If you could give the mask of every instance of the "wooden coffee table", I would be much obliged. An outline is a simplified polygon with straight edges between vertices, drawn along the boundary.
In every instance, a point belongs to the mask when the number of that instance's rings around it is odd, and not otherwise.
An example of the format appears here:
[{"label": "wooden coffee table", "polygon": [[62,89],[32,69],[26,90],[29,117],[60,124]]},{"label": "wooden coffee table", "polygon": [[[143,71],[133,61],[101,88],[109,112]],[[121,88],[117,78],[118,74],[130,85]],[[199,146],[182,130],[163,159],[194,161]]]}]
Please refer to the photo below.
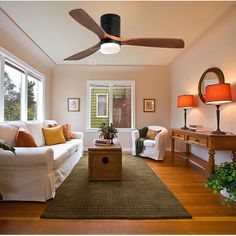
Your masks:
[{"label": "wooden coffee table", "polygon": [[119,143],[114,144],[107,146],[98,146],[93,143],[93,145],[89,148],[88,149],[88,164],[89,174],[88,172],[89,181],[117,181],[121,180],[122,176],[122,149]]}]

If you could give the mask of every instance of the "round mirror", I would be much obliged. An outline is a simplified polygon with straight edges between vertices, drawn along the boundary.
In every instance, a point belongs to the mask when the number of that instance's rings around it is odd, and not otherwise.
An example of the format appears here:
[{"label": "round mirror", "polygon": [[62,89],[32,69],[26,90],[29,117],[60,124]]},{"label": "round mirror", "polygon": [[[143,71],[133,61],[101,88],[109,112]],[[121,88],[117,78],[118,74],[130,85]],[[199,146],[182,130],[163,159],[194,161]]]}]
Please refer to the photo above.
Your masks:
[{"label": "round mirror", "polygon": [[223,72],[218,68],[214,67],[215,68],[210,68],[205,71],[201,77],[199,81],[198,88],[198,94],[203,103],[205,103],[205,90],[206,86],[213,84],[224,83],[225,81]]}]

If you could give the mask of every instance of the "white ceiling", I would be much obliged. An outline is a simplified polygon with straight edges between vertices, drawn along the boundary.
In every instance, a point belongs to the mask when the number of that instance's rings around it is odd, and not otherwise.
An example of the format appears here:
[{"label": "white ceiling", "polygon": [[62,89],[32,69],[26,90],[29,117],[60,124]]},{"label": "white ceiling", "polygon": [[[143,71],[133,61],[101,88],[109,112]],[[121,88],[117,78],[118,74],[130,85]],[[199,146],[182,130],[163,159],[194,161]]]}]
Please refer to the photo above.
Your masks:
[{"label": "white ceiling", "polygon": [[[87,64],[116,65],[167,65],[178,55],[184,51],[192,43],[196,40],[220,17],[231,7],[234,2],[176,2],[134,1],[104,1],[106,2],[98,1],[94,2],[88,1],[37,1],[28,1],[20,2],[0,1],[0,6],[31,39],[57,64]],[[73,9],[82,8],[99,24],[101,15],[108,13],[114,13],[121,16],[121,36],[126,37],[153,37],[182,38],[185,42],[185,49],[167,49],[129,46],[123,46],[118,54],[110,55],[104,55],[98,52],[82,60],[74,62],[64,62],[63,59],[96,44],[99,40],[97,36],[82,26],[69,16],[68,12]]]}]

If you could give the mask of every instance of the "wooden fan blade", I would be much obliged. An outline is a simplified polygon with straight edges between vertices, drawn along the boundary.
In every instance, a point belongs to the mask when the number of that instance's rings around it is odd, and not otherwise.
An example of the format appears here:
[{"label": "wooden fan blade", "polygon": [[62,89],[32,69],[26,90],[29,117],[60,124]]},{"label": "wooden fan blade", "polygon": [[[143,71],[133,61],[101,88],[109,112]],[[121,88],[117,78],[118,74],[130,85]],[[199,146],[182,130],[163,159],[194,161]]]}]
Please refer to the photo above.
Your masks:
[{"label": "wooden fan blade", "polygon": [[65,59],[64,60],[64,61],[69,60],[79,60],[84,58],[94,53],[100,49],[100,42],[95,45],[81,52],[75,54]]},{"label": "wooden fan blade", "polygon": [[69,12],[70,16],[86,28],[90,30],[96,34],[101,39],[105,38],[106,34],[106,33],[91,17],[82,9],[74,9],[76,10],[72,10]]},{"label": "wooden fan blade", "polygon": [[154,47],[171,48],[184,48],[185,43],[184,42],[182,39],[178,39],[162,38],[136,38],[132,39],[129,39],[121,40],[121,44],[124,45],[139,46]]}]

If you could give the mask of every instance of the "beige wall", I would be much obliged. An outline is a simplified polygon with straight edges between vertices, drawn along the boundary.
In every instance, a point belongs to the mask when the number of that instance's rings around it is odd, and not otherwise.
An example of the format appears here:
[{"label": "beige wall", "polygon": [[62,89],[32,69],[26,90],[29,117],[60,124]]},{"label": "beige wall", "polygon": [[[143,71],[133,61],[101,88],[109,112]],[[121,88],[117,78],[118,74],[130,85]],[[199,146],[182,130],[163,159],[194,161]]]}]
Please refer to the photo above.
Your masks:
[{"label": "beige wall", "polygon": [[[153,124],[162,125],[169,128],[170,119],[170,112],[169,108],[170,100],[170,86],[167,67],[163,66],[74,66],[56,66],[54,72],[52,86],[53,90],[52,97],[52,118],[64,123],[65,122],[71,123],[74,130],[83,131],[85,136],[85,148],[89,146],[94,138],[98,137],[98,133],[87,133],[85,127],[86,129],[86,86],[87,80],[135,80],[136,86],[135,85],[136,99],[135,103],[136,105],[136,127],[140,128],[144,126]],[[80,112],[67,112],[67,97],[79,97],[81,100],[81,108]],[[143,113],[143,98],[156,98],[156,112],[152,113]],[[118,136],[124,150],[130,149],[131,147],[130,133],[119,133]]]},{"label": "beige wall", "polygon": [[[196,95],[197,103],[197,107],[188,111],[188,124],[202,124],[207,129],[216,130],[216,110],[215,106],[206,105],[201,102],[197,95],[198,81],[205,70],[211,67],[219,67],[224,73],[226,82],[232,84],[233,100],[235,102],[221,106],[221,124],[220,126],[222,130],[236,133],[236,85],[236,7],[234,7],[212,27],[197,41],[189,48],[169,66],[169,70],[171,82],[171,127],[179,127],[183,126],[184,119],[183,110],[176,107],[177,101],[177,96],[183,94],[192,94]],[[231,155],[230,152],[217,152],[217,163],[224,160],[229,160]],[[192,148],[192,152],[201,155],[202,158],[207,159],[207,152],[199,148]]]},{"label": "beige wall", "polygon": [[46,79],[45,80],[46,87],[45,96],[46,94],[45,101],[45,117],[48,118],[50,117],[50,102],[51,98],[50,95],[51,91],[51,87],[52,69],[55,64],[27,37],[0,9],[0,46],[32,67],[41,73],[45,75]]}]

